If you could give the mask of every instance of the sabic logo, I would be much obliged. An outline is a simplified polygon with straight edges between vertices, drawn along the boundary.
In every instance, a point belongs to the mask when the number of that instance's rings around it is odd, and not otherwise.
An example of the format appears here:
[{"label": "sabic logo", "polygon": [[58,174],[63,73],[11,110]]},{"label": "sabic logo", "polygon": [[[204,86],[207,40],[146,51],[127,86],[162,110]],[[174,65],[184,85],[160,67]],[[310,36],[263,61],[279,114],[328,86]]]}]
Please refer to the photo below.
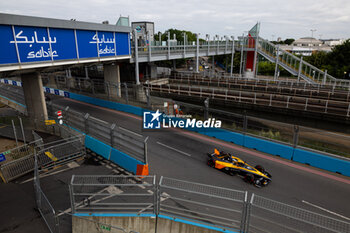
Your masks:
[{"label": "sabic logo", "polygon": [[161,114],[158,109],[155,113],[149,112],[144,112],[143,117],[143,128],[146,129],[160,129],[161,127],[161,123],[160,116],[163,114]]}]

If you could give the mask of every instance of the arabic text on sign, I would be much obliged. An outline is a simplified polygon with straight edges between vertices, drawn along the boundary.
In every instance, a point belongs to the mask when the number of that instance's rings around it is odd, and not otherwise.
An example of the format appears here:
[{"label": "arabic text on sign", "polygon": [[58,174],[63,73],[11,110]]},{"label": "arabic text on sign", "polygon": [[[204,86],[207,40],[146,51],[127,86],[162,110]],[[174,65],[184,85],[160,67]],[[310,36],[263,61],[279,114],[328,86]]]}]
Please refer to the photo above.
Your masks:
[{"label": "arabic text on sign", "polygon": [[115,41],[114,38],[107,38],[106,40],[104,35],[103,34],[101,39],[99,38],[98,38],[97,34],[95,34],[92,39],[93,41],[88,42],[91,43],[99,43],[97,44],[104,43],[113,43],[114,45]]},{"label": "arabic text on sign", "polygon": [[31,41],[30,39],[29,41],[27,36],[22,36],[23,30],[20,31],[20,32],[15,35],[15,37],[16,41],[10,41],[10,43],[26,43],[30,44],[37,43],[56,43],[56,38],[55,36],[53,41],[51,38],[50,36],[48,40],[48,42],[44,36],[42,39],[43,40],[39,40],[37,36],[37,32],[35,30],[34,32],[34,36],[31,37]]}]

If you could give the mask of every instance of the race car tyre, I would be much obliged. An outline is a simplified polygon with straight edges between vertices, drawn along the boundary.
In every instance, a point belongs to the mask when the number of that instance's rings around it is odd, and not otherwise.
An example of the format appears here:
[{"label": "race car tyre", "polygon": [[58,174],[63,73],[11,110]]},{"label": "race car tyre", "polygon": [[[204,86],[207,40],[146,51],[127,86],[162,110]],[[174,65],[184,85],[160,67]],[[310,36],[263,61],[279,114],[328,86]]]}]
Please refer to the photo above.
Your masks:
[{"label": "race car tyre", "polygon": [[254,175],[250,174],[246,174],[244,177],[244,181],[251,184],[252,183],[254,183]]},{"label": "race car tyre", "polygon": [[215,165],[213,161],[214,160],[209,159],[207,163],[209,165],[207,166],[214,167]]},{"label": "race car tyre", "polygon": [[264,173],[265,171],[265,169],[260,165],[256,165],[255,168],[256,169],[261,172]]}]

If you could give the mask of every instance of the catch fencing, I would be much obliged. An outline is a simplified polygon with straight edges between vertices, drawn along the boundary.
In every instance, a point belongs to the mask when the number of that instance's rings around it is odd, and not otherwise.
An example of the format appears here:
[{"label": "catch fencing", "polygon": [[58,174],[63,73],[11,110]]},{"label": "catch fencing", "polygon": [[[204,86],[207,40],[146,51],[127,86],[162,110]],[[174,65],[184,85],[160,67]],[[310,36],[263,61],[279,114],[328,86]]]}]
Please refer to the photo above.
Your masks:
[{"label": "catch fencing", "polygon": [[347,233],[350,229],[350,222],[313,212],[253,194],[249,202],[247,192],[170,178],[161,177],[157,184],[154,176],[144,176],[141,181],[140,176],[73,176],[70,185],[70,190],[72,209],[72,214],[77,216],[109,214],[117,214],[114,216],[144,216],[160,218],[186,223],[190,222],[194,225],[204,228],[215,229],[224,232],[243,232],[247,233],[262,232],[278,233],[287,232],[304,232],[317,233],[330,232]]},{"label": "catch fencing", "polygon": [[315,232],[319,233],[342,232],[350,232],[350,223],[345,221],[338,220],[328,216],[323,215],[299,208],[279,202],[260,196],[253,194],[249,205],[248,206],[248,215],[246,232],[281,232],[279,233],[288,232]]},{"label": "catch fencing", "polygon": [[86,114],[79,112],[73,110],[68,107],[65,108],[59,105],[53,104],[51,103],[48,108],[49,108],[49,112],[52,117],[57,110],[62,110],[63,119],[64,123],[99,140],[104,143],[146,164],[147,164],[147,138],[145,138],[141,135],[113,124],[104,121],[97,118],[90,116],[87,112]]},{"label": "catch fencing", "polygon": [[161,177],[159,185],[158,202],[158,215],[165,215],[169,217],[187,219],[206,225],[210,225],[215,226],[224,230],[239,230],[243,232],[245,217],[245,204],[247,197],[247,192],[224,188],[207,185],[191,182],[183,181],[171,178]]}]

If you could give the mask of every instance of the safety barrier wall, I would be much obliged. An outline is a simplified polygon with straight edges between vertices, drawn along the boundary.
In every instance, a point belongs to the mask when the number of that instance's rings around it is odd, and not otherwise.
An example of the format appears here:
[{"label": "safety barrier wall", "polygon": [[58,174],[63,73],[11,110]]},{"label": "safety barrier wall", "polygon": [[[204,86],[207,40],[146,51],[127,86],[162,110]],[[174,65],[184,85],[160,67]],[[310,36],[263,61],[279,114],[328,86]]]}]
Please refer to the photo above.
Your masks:
[{"label": "safety barrier wall", "polygon": [[129,113],[140,116],[142,115],[143,110],[142,108],[129,105],[123,104],[118,103],[109,101],[86,96],[78,94],[72,93],[70,93],[69,98],[88,103],[116,110]]},{"label": "safety barrier wall", "polygon": [[[282,144],[268,140],[258,138],[239,133],[233,132],[226,130],[219,130],[204,131],[198,131],[199,133],[243,146],[274,155],[295,161],[326,170],[344,175],[350,177],[350,161],[345,159],[337,158],[319,153]],[[63,92],[64,96],[70,98],[99,106],[117,110],[134,114],[139,116],[143,116],[143,111],[149,111],[138,107],[132,106],[86,96],[67,92]],[[58,95],[62,95],[62,91],[49,88],[43,88],[46,89],[50,89],[50,91],[46,90],[47,92]],[[17,82],[15,86],[19,86]],[[11,84],[7,80],[7,83]],[[193,131],[197,131],[194,128]],[[5,81],[0,80],[1,82]]]},{"label": "safety barrier wall", "polygon": [[85,142],[85,146],[89,149],[100,155],[106,159],[112,161],[125,169],[138,175],[145,175],[143,170],[142,170],[146,165],[148,168],[148,165],[141,162],[118,150],[88,135],[86,135]]}]

